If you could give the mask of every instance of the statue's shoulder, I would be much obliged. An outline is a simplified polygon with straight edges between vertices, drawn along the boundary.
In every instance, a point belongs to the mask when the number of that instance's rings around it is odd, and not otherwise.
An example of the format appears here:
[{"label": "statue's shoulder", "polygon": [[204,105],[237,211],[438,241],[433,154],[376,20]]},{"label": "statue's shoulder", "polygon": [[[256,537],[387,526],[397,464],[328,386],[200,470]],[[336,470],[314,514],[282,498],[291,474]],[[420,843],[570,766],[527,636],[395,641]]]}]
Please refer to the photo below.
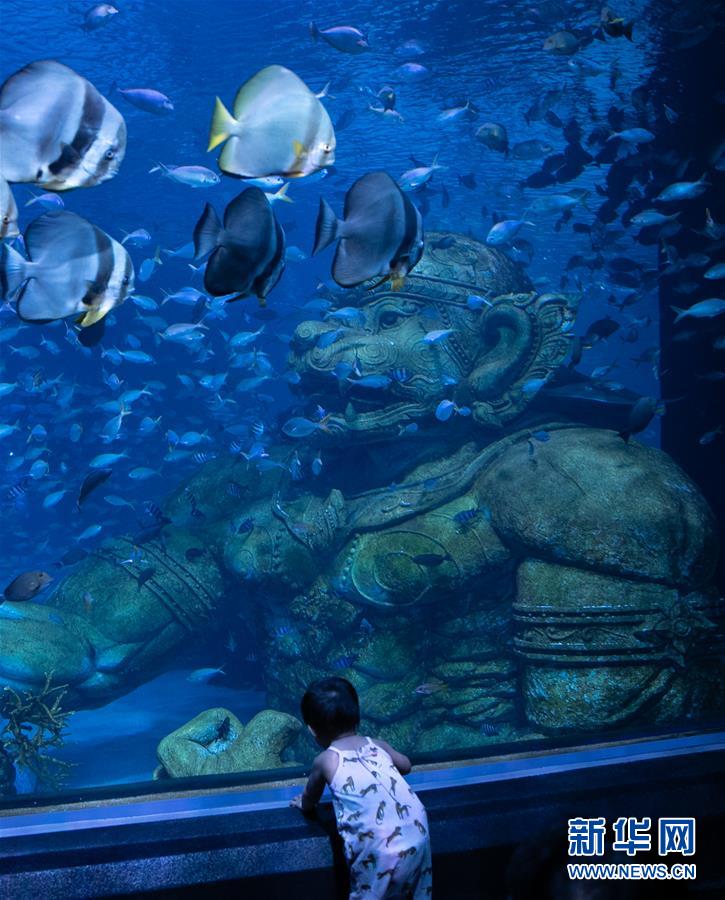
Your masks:
[{"label": "statue's shoulder", "polygon": [[614,431],[584,427],[563,427],[521,436],[513,442],[501,441],[501,451],[482,472],[476,485],[482,502],[489,504],[495,529],[508,542],[523,545],[530,554],[567,564],[647,578],[683,586],[695,586],[708,578],[716,563],[718,541],[715,519],[697,486],[666,453],[631,440],[627,443]]}]

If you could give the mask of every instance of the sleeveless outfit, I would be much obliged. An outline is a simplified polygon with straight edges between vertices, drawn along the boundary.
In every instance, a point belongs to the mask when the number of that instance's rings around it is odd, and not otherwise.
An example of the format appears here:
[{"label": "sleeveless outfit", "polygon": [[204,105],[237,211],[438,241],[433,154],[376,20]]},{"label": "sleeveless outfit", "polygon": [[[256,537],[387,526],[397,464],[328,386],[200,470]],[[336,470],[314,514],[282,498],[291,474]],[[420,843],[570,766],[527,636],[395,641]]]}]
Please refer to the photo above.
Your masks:
[{"label": "sleeveless outfit", "polygon": [[403,900],[427,900],[432,894],[432,869],[427,817],[423,805],[396,768],[389,754],[366,737],[365,742],[359,749],[340,749],[331,744],[328,748],[338,754],[338,766],[330,785],[338,830],[343,840],[350,869],[351,889],[350,900],[367,900],[371,898],[399,898]]}]

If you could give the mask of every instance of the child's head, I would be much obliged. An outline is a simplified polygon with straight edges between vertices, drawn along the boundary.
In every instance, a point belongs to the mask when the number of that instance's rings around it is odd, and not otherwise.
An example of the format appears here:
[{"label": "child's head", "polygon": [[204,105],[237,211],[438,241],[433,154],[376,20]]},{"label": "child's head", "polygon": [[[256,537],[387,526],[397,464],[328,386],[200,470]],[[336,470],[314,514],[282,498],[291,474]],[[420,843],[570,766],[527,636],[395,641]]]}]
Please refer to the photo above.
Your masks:
[{"label": "child's head", "polygon": [[315,681],[306,691],[301,702],[301,711],[303,720],[321,744],[327,744],[339,736],[357,729],[360,718],[358,694],[352,684],[344,678],[336,677],[327,677]]}]

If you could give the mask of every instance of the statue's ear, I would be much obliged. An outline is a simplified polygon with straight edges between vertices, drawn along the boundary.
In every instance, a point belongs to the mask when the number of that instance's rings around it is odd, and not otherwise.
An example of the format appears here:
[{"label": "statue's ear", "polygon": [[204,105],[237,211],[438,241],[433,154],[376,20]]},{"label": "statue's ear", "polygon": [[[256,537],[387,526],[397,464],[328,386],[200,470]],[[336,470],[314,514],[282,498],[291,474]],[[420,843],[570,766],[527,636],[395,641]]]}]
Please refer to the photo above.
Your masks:
[{"label": "statue's ear", "polygon": [[550,376],[568,354],[572,337],[569,332],[574,320],[576,301],[560,295],[538,295],[532,293],[500,295],[483,314],[481,321],[481,348],[468,380],[474,418],[488,427],[499,427],[519,415],[534,396],[535,390],[523,391],[524,385]]}]

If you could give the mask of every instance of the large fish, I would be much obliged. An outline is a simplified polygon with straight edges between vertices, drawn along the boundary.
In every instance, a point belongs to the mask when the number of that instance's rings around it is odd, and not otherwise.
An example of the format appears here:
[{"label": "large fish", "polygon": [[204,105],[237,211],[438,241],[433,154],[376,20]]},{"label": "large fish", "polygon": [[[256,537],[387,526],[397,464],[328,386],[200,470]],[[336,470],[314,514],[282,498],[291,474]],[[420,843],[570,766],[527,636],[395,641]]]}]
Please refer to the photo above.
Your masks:
[{"label": "large fish", "polygon": [[124,247],[101,230],[76,214],[63,210],[49,212],[34,220],[26,230],[24,239],[28,260],[8,244],[3,245],[0,261],[0,293],[4,297],[16,297],[18,317],[28,322],[42,323],[76,315],[78,324],[84,327],[94,324],[132,293],[134,286],[134,269],[129,255]]},{"label": "large fish", "polygon": [[225,211],[222,225],[213,207],[208,202],[194,230],[194,243],[197,258],[211,252],[204,274],[204,288],[214,297],[237,292],[237,299],[254,294],[263,300],[280,279],[285,267],[285,237],[265,193],[259,188],[253,187],[245,190],[230,202]]},{"label": "large fish", "polygon": [[320,199],[313,256],[339,239],[332,267],[333,278],[342,287],[352,287],[370,279],[391,276],[394,288],[411,271],[421,258],[424,245],[421,213],[387,173],[381,171],[366,174],[354,183],[345,197],[344,219],[339,221],[327,201]]},{"label": "large fish", "polygon": [[16,203],[8,182],[0,176],[0,240],[17,236],[19,234],[18,221],[18,211]]},{"label": "large fish", "polygon": [[9,77],[0,88],[0,174],[9,182],[33,183],[54,190],[66,190],[78,187],[90,187],[112,178],[119,170],[126,148],[126,126],[123,117],[97,90],[91,83],[66,66],[50,59],[32,63]]},{"label": "large fish", "polygon": [[295,73],[276,64],[261,70],[244,84],[237,93],[231,115],[217,96],[211,125],[208,152],[227,141],[219,158],[219,167],[224,173],[247,178],[256,178],[274,175],[299,178],[334,164],[336,141],[333,126],[328,114],[318,98]]}]

